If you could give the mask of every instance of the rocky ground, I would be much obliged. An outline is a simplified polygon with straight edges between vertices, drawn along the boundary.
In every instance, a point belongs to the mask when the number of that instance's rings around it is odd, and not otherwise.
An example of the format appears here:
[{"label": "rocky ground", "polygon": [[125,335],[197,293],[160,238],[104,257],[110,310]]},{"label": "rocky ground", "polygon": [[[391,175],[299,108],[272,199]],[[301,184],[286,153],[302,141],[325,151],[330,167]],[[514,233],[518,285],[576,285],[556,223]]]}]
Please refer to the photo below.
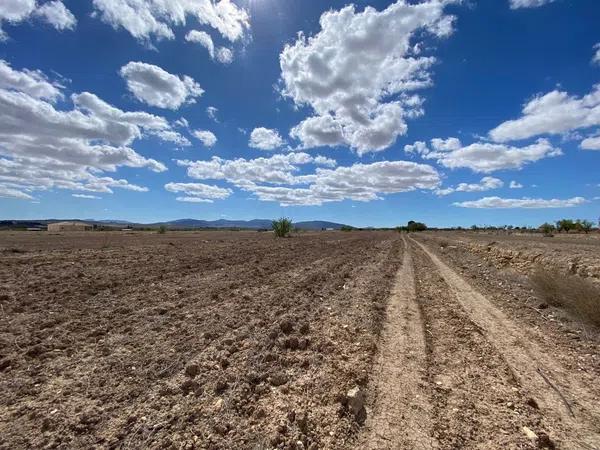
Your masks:
[{"label": "rocky ground", "polygon": [[345,395],[354,387],[365,390],[391,284],[401,262],[401,242],[397,233],[304,233],[278,241],[269,233],[197,232],[195,233],[66,233],[62,235],[0,233],[0,448],[350,448],[360,430]]},{"label": "rocky ground", "polygon": [[537,298],[529,276],[539,262],[593,280],[599,241],[590,236],[553,238],[428,232],[407,236],[392,232],[304,233],[278,241],[268,232],[175,232],[164,235],[149,233],[0,234],[0,412],[0,448],[128,448],[339,449],[367,448],[512,449],[557,448],[594,450],[600,447],[600,334],[597,327],[578,316]]},{"label": "rocky ground", "polygon": [[545,236],[541,234],[522,233],[499,231],[488,232],[439,232],[434,234],[439,244],[443,244],[457,246],[466,251],[479,255],[484,261],[492,263],[495,267],[500,269],[509,267],[522,273],[530,273],[538,265],[550,266],[563,271],[600,282],[600,234],[596,233],[584,234],[568,233],[557,233],[551,236]]}]

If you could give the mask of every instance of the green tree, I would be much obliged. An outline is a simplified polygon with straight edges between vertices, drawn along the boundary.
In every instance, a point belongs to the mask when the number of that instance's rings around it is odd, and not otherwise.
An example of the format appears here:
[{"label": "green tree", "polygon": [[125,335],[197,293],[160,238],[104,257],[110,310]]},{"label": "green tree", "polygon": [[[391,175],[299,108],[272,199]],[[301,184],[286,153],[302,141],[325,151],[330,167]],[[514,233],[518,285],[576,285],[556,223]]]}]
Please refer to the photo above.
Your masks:
[{"label": "green tree", "polygon": [[555,230],[556,229],[554,225],[549,223],[545,223],[541,225],[540,225],[539,229],[546,235],[552,235],[552,234]]},{"label": "green tree", "polygon": [[591,221],[585,220],[579,220],[577,221],[578,229],[584,232],[587,234],[591,231],[593,227],[593,223]]},{"label": "green tree", "polygon": [[428,227],[423,223],[413,221],[409,221],[407,225],[407,231],[410,232],[414,232],[425,231]]},{"label": "green tree", "polygon": [[567,232],[567,233],[571,230],[575,229],[575,223],[570,219],[563,219],[556,222],[556,229],[557,229],[559,233],[563,231]]}]

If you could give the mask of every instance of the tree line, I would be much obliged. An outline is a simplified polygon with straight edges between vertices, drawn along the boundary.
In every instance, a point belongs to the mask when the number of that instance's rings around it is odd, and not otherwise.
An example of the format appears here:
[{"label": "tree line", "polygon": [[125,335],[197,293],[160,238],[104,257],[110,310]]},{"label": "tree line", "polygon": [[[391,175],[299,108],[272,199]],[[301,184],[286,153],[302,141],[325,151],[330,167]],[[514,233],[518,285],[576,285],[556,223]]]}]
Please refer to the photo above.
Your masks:
[{"label": "tree line", "polygon": [[591,221],[578,219],[577,220],[567,219],[562,219],[557,221],[553,224],[547,222],[541,225],[539,228],[544,234],[549,235],[555,232],[559,233],[564,232],[568,233],[572,231],[588,233],[592,230],[594,225]]}]

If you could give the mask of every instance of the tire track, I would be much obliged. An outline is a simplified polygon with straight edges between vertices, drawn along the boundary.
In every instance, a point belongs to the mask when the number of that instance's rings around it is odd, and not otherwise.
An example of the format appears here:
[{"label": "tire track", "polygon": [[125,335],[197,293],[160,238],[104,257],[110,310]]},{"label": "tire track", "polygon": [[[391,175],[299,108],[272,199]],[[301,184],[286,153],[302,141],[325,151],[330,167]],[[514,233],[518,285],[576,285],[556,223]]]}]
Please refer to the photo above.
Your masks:
[{"label": "tire track", "polygon": [[463,309],[454,294],[431,261],[419,248],[415,250],[415,264],[417,295],[425,323],[427,381],[431,394],[433,433],[441,448],[484,448],[488,449],[531,448],[531,444],[520,430],[524,425],[536,430],[541,428],[539,413],[533,408],[527,406],[511,368]]},{"label": "tire track", "polygon": [[553,436],[561,440],[561,448],[574,448],[593,449],[600,448],[600,398],[594,390],[583,385],[574,378],[571,373],[539,346],[525,331],[520,329],[486,298],[472,287],[459,275],[444,263],[422,244],[411,239],[426,255],[441,276],[460,305],[485,338],[507,362],[519,383],[535,401],[544,417],[544,422]]},{"label": "tire track", "polygon": [[416,297],[413,264],[410,248],[407,241],[403,237],[404,245],[403,263],[397,274],[389,303],[386,312],[387,320],[381,335],[380,348],[375,360],[373,373],[375,397],[375,402],[368,414],[362,441],[358,447],[364,449],[433,448],[438,447],[431,435],[432,427],[430,418],[431,408],[425,385],[426,373],[425,341],[423,323]]}]

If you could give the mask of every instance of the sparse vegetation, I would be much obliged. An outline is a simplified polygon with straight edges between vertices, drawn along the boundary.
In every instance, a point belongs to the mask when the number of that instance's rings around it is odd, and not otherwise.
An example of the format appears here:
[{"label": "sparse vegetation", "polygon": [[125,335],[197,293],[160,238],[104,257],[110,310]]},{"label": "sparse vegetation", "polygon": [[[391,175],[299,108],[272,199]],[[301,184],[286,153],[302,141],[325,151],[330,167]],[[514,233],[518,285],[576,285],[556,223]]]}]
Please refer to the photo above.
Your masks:
[{"label": "sparse vegetation", "polygon": [[582,231],[586,234],[587,234],[591,231],[593,227],[593,223],[587,220],[577,220],[575,226],[578,231]]},{"label": "sparse vegetation", "polygon": [[282,238],[288,236],[291,231],[292,231],[293,225],[292,221],[289,218],[283,217],[279,219],[272,222],[272,229],[274,232],[276,237]]},{"label": "sparse vegetation", "polygon": [[165,234],[167,230],[167,227],[164,225],[160,225],[159,230],[158,228],[158,233],[161,234]]},{"label": "sparse vegetation", "polygon": [[567,232],[567,233],[572,230],[575,229],[575,223],[570,219],[563,219],[556,222],[556,229],[557,229],[559,233],[563,231]]},{"label": "sparse vegetation", "polygon": [[567,274],[561,272],[555,269],[550,269],[543,267],[538,267],[530,278],[538,297],[542,299],[549,304],[555,306],[562,306],[576,313],[580,318],[594,323],[600,326],[600,288],[591,281],[575,275]]},{"label": "sparse vegetation", "polygon": [[414,232],[423,231],[427,230],[427,226],[423,223],[417,222],[411,220],[411,221],[408,222],[406,226],[400,226],[395,229],[399,232],[409,232],[407,233]]},{"label": "sparse vegetation", "polygon": [[413,221],[409,221],[407,225],[407,228],[408,232],[418,232],[427,230],[427,226],[423,223]]},{"label": "sparse vegetation", "polygon": [[346,232],[353,231],[354,229],[354,227],[346,225],[344,225],[339,229],[342,231]]},{"label": "sparse vegetation", "polygon": [[544,233],[544,235],[548,236],[552,236],[554,231],[556,230],[555,226],[552,224],[548,223],[544,223],[539,227],[540,231]]}]

